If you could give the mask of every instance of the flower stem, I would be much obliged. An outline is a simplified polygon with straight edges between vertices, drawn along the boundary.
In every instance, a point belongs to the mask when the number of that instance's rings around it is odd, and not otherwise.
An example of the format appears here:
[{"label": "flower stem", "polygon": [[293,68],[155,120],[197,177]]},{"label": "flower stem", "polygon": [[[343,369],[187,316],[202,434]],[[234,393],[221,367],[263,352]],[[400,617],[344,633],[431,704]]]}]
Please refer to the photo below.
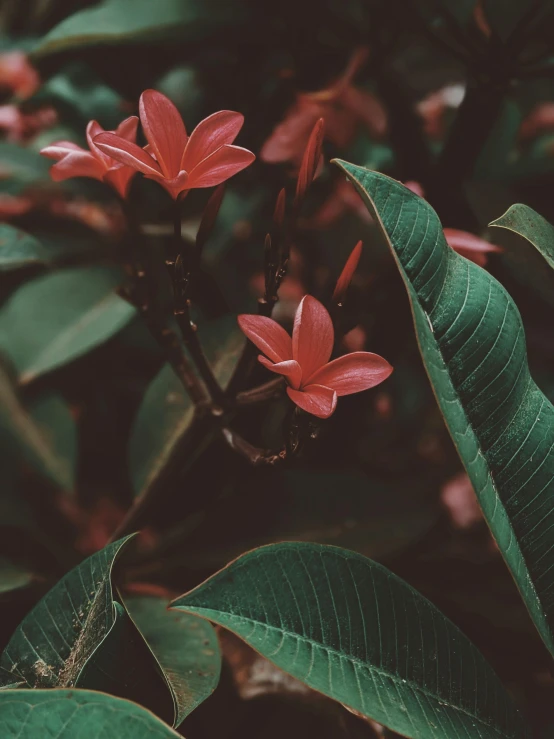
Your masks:
[{"label": "flower stem", "polygon": [[185,246],[181,234],[181,217],[178,199],[174,205],[174,236],[171,249],[166,260],[173,286],[174,314],[182,336],[183,341],[193,360],[207,389],[213,403],[220,405],[223,401],[223,392],[212,371],[199,340],[196,327],[191,320],[190,311],[190,305],[187,295],[192,270],[195,266],[192,262],[192,255],[185,250]]},{"label": "flower stem", "polygon": [[150,262],[150,255],[144,243],[144,239],[132,209],[128,202],[123,201],[122,205],[132,242],[132,248],[125,248],[122,257],[123,266],[129,278],[129,285],[125,292],[124,297],[137,308],[152,336],[165,353],[167,358],[191,399],[197,405],[206,405],[209,399],[207,393],[195,374],[188,360],[178,336],[168,325],[165,316],[161,313],[157,299],[157,291]]}]

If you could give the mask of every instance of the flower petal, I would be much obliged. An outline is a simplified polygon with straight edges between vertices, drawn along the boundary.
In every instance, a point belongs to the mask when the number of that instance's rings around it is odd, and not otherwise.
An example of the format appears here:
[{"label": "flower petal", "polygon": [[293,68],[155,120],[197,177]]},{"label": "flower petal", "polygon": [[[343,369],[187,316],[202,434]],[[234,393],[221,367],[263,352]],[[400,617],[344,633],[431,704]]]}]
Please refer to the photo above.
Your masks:
[{"label": "flower petal", "polygon": [[189,189],[215,186],[226,180],[251,164],[255,159],[255,155],[247,149],[231,145],[224,145],[203,160],[190,172]]},{"label": "flower petal", "polygon": [[181,168],[191,172],[200,162],[225,144],[232,144],[241,129],[244,122],[244,115],[231,111],[219,111],[209,116],[199,123],[190,135],[181,160]]},{"label": "flower petal", "polygon": [[473,259],[479,254],[485,254],[491,252],[502,252],[501,247],[486,241],[471,233],[462,230],[450,228],[444,228],[444,234],[448,243],[453,249],[469,259]]},{"label": "flower petal", "polygon": [[340,302],[347,290],[352,279],[353,275],[357,268],[362,252],[362,241],[358,241],[358,242],[351,253],[337,281],[335,289],[332,297],[335,302]]},{"label": "flower petal", "polygon": [[111,163],[111,157],[97,147],[94,141],[95,137],[104,132],[104,130],[100,124],[96,120],[91,120],[88,124],[86,130],[86,137],[89,148],[91,152],[99,161],[104,163],[107,169]]},{"label": "flower petal", "polygon": [[302,371],[300,365],[294,360],[286,360],[275,364],[262,355],[257,358],[267,369],[277,374],[283,375],[294,389],[298,389],[300,386]]},{"label": "flower petal", "polygon": [[354,352],[338,358],[327,364],[317,371],[307,379],[309,383],[323,384],[335,390],[338,396],[342,396],[363,391],[381,383],[392,373],[393,368],[385,359],[376,354],[367,352]]},{"label": "flower petal", "polygon": [[303,157],[297,181],[297,185],[295,199],[295,203],[299,204],[303,199],[307,189],[311,184],[316,174],[320,161],[324,135],[324,118],[319,118],[316,122],[309,138]]},{"label": "flower petal", "polygon": [[115,160],[125,165],[130,166],[143,173],[153,175],[159,177],[161,173],[155,161],[142,149],[137,145],[122,138],[111,132],[105,132],[97,136],[94,142],[98,148]]},{"label": "flower petal", "polygon": [[57,182],[74,177],[89,177],[95,179],[102,180],[106,170],[102,163],[89,152],[83,151],[72,151],[67,154],[59,161],[51,167],[50,174],[53,180]]},{"label": "flower petal", "polygon": [[105,174],[103,178],[104,181],[116,190],[116,191],[122,198],[126,198],[132,177],[137,174],[136,170],[130,167],[118,165],[120,166],[111,167]]},{"label": "flower petal", "polygon": [[238,324],[241,329],[254,345],[268,357],[275,362],[280,362],[292,359],[292,340],[283,327],[269,317],[243,314],[238,316]]},{"label": "flower petal", "polygon": [[176,177],[180,170],[180,164],[187,141],[187,135],[184,123],[178,110],[169,98],[155,90],[149,89],[142,93],[139,104],[140,119],[147,139],[155,154],[158,162],[164,175],[169,178]]},{"label": "flower petal", "polygon": [[50,145],[40,150],[40,154],[48,158],[59,160],[71,152],[76,151],[84,153],[88,153],[87,151],[78,145],[70,141],[63,140],[54,142]]},{"label": "flower petal", "polygon": [[137,116],[130,116],[122,121],[115,130],[115,134],[133,143],[136,143],[136,137],[139,120]]},{"label": "flower petal", "polygon": [[328,418],[335,410],[337,402],[337,393],[333,390],[327,387],[315,384],[311,384],[300,391],[289,387],[287,389],[287,393],[291,399],[297,406],[311,414],[321,418]]},{"label": "flower petal", "polygon": [[292,337],[292,357],[302,366],[303,381],[307,380],[314,372],[327,363],[331,355],[334,341],[334,331],[332,321],[325,307],[316,299],[308,295],[303,298],[296,312]]}]

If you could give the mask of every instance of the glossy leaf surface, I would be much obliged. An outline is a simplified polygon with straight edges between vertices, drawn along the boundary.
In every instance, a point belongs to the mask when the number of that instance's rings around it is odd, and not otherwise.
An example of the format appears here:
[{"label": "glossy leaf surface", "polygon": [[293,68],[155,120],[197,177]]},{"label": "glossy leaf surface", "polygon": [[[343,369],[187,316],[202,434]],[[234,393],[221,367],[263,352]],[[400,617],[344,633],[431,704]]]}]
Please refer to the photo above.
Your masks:
[{"label": "glossy leaf surface", "polygon": [[495,539],[509,567],[541,636],[550,650],[554,651],[554,409],[529,374],[523,326],[518,310],[508,293],[489,273],[458,255],[446,244],[438,217],[428,203],[391,178],[344,162],[339,162],[366,202],[388,241],[408,291],[421,353],[442,412]]},{"label": "glossy leaf surface", "polygon": [[527,205],[517,203],[510,207],[506,213],[488,225],[504,228],[521,236],[531,243],[547,261],[550,266],[554,268],[554,227],[538,213]]},{"label": "glossy leaf surface", "polygon": [[385,568],[360,555],[342,549],[313,544],[287,543],[266,546],[245,554],[191,592],[176,600],[171,606],[205,617],[231,630],[271,661],[313,688],[411,738],[455,739],[469,736],[519,739],[528,735],[522,718],[489,665],[464,635],[428,601]]}]

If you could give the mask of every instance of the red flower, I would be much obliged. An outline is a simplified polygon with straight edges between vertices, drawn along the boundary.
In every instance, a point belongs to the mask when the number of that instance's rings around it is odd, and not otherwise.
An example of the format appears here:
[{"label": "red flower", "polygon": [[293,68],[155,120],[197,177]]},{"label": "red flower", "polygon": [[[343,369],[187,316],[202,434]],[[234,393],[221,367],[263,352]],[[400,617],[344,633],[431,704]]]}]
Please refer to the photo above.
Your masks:
[{"label": "red flower", "polygon": [[27,57],[22,51],[11,51],[0,54],[0,87],[9,90],[20,99],[25,99],[31,96],[38,88],[40,84],[39,75],[29,62]]},{"label": "red flower", "polygon": [[[96,146],[94,138],[104,130],[96,121],[90,121],[87,127],[86,134],[89,147],[89,152],[70,141],[58,141],[41,150],[40,154],[58,161],[50,170],[53,181],[60,181],[74,177],[88,177],[102,181],[111,186],[118,192],[121,197],[126,197],[131,179],[136,173],[134,169],[123,165],[102,151]],[[105,135],[116,136],[132,145],[136,138],[138,119],[135,115],[123,121],[115,131]]]},{"label": "red flower", "polygon": [[502,248],[468,232],[451,228],[444,228],[444,235],[450,247],[462,256],[482,267],[486,266],[488,254],[492,252],[501,252]]},{"label": "red flower", "polygon": [[141,96],[139,106],[140,119],[149,144],[144,149],[112,133],[101,133],[94,141],[105,154],[122,163],[129,166],[161,184],[175,199],[184,191],[218,185],[251,164],[255,157],[253,153],[243,148],[232,145],[243,124],[244,118],[241,114],[230,111],[217,112],[200,122],[189,137],[177,108],[166,96],[154,90],[146,90]]},{"label": "red flower", "polygon": [[320,418],[328,418],[336,409],[337,397],[355,393],[371,388],[385,380],[392,373],[392,367],[381,356],[366,352],[353,352],[329,362],[334,342],[334,330],[329,314],[322,304],[311,296],[304,296],[296,312],[292,337],[277,323],[268,317],[251,315],[238,316],[239,327],[263,354],[258,357],[259,361],[271,371],[284,376],[289,386],[287,392],[292,401],[300,408]]},{"label": "red flower", "polygon": [[332,298],[335,302],[340,303],[347,291],[354,274],[358,266],[362,252],[362,241],[358,241],[358,242],[352,251],[337,281]]},{"label": "red flower", "polygon": [[365,48],[355,52],[343,76],[327,89],[310,93],[299,93],[294,104],[287,112],[284,119],[274,130],[263,146],[260,156],[263,161],[274,163],[290,161],[297,167],[300,163],[309,137],[318,119],[323,117],[325,121],[325,137],[341,149],[348,145],[355,136],[360,124],[365,126],[373,136],[382,137],[386,130],[387,123],[385,110],[379,101],[372,93],[358,89],[351,84],[352,79],[367,56]]}]

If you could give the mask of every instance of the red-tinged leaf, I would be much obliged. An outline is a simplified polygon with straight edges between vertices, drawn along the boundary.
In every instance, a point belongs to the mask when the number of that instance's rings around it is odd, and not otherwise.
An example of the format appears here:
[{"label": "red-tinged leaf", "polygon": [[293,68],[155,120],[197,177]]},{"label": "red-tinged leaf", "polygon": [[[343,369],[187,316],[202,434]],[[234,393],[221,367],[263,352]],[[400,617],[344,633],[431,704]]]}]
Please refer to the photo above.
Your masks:
[{"label": "red-tinged leaf", "polygon": [[254,345],[268,357],[275,362],[281,362],[292,358],[292,340],[288,333],[275,321],[265,316],[260,316],[243,314],[238,316],[238,322],[239,326],[243,332]]},{"label": "red-tinged leaf", "polygon": [[317,371],[308,379],[308,383],[326,386],[334,390],[339,397],[367,390],[379,384],[389,377],[393,370],[392,366],[383,358],[377,354],[366,352],[353,352],[332,361]]},{"label": "red-tinged leaf", "polygon": [[336,302],[340,302],[344,296],[348,288],[359,263],[362,251],[362,241],[359,241],[352,251],[337,281],[335,289],[332,298]]},{"label": "red-tinged leaf", "polygon": [[310,136],[304,155],[298,176],[295,200],[295,205],[298,206],[304,197],[309,186],[312,182],[315,176],[320,159],[324,135],[324,119],[320,118],[316,123]]},{"label": "red-tinged leaf", "polygon": [[225,184],[220,184],[210,197],[202,216],[196,239],[196,247],[199,252],[202,250],[212,231],[225,194]]}]

